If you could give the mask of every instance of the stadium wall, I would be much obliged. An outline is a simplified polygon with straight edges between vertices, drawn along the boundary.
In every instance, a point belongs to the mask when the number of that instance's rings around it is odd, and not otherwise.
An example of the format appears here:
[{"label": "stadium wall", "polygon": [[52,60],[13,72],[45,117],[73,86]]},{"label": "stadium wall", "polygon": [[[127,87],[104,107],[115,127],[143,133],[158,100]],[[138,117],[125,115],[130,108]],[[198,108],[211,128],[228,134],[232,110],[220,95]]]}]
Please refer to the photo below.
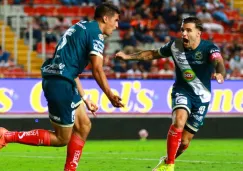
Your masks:
[{"label": "stadium wall", "polygon": [[[171,118],[97,118],[92,118],[92,129],[88,139],[139,139],[138,132],[142,129],[146,129],[149,133],[149,139],[166,139],[168,129],[171,123]],[[217,139],[224,138],[243,138],[243,134],[242,129],[243,118],[206,118],[204,126],[200,130],[196,135],[195,138],[213,138]],[[30,118],[20,119],[16,118],[11,119],[7,118],[2,118],[0,121],[0,126],[6,127],[7,129],[12,130],[25,131],[27,130],[43,128],[51,130],[52,128],[50,124],[49,119],[45,118],[35,119],[37,118]]]}]

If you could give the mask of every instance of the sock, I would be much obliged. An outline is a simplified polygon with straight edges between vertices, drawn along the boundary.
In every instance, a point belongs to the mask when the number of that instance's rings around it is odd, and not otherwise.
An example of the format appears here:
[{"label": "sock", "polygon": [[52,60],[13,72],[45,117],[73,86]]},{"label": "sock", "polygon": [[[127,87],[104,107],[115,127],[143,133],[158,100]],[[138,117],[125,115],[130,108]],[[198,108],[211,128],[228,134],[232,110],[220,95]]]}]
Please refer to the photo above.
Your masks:
[{"label": "sock", "polygon": [[177,152],[176,157],[177,158],[178,157],[188,148],[189,144],[185,145],[183,145],[181,144]]},{"label": "sock", "polygon": [[64,171],[76,171],[77,166],[78,168],[78,163],[82,154],[82,150],[84,146],[85,142],[85,141],[78,137],[77,135],[73,134],[72,135],[67,147],[67,154],[65,167]]},{"label": "sock", "polygon": [[182,130],[175,128],[174,125],[171,125],[169,131],[168,130],[167,141],[167,158],[166,163],[169,164],[174,164],[176,154],[179,147],[181,143],[182,131]]},{"label": "sock", "polygon": [[36,129],[37,130],[33,130],[26,132],[6,132],[4,135],[4,136],[6,143],[18,143],[30,145],[41,146],[50,146],[50,132],[46,130]]}]

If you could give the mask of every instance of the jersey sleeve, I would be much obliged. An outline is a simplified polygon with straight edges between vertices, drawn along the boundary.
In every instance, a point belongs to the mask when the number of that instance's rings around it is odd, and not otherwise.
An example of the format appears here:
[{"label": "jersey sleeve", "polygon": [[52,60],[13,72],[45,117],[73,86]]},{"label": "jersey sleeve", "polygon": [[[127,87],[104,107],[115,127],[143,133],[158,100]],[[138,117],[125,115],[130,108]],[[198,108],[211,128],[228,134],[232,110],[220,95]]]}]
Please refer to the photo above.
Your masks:
[{"label": "jersey sleeve", "polygon": [[210,45],[209,46],[209,57],[210,61],[212,61],[218,58],[222,58],[220,51],[220,50],[216,45],[212,44]]},{"label": "jersey sleeve", "polygon": [[159,52],[160,56],[164,57],[168,57],[172,56],[171,47],[171,46],[173,42],[174,41],[171,41],[169,42],[160,48],[158,50],[158,54]]},{"label": "jersey sleeve", "polygon": [[100,57],[103,58],[104,44],[104,36],[101,34],[93,34],[89,37],[91,37],[89,42],[90,44],[89,43],[90,51],[90,55],[95,55]]}]

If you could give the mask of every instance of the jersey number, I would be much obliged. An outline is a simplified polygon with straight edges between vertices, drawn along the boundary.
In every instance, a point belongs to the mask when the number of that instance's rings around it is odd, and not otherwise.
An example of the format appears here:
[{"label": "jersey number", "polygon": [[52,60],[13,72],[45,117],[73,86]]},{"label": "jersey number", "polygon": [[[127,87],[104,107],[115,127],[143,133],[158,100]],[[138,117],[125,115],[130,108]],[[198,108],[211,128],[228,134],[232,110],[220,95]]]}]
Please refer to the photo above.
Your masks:
[{"label": "jersey number", "polygon": [[198,111],[199,114],[203,114],[206,108],[205,106],[201,106]]},{"label": "jersey number", "polygon": [[69,28],[65,33],[62,38],[62,43],[60,44],[59,45],[57,49],[58,50],[62,49],[66,44],[67,43],[67,39],[66,36],[71,36],[76,30],[72,28]]}]

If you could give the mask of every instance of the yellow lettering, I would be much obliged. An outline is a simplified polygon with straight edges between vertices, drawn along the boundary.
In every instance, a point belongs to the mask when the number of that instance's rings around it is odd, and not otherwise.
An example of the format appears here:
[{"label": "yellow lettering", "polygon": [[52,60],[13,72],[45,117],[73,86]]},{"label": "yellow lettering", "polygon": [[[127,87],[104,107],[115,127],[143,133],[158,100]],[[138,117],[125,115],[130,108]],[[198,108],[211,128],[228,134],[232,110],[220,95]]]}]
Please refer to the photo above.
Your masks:
[{"label": "yellow lettering", "polygon": [[[100,101],[101,109],[105,112],[111,113],[112,112],[117,108],[113,107],[106,95],[103,93],[102,94],[100,98]],[[119,94],[118,91],[117,91],[114,89],[112,89],[113,93],[117,95]]]},{"label": "yellow lettering", "polygon": [[[154,95],[154,91],[152,91],[148,89],[142,89],[137,95],[137,99],[139,103],[144,107],[142,108],[140,108],[136,103],[134,106],[134,111],[142,112],[143,113],[148,112],[152,109],[153,105],[153,102],[151,98],[150,97],[153,96]],[[147,94],[151,95],[150,96],[149,98],[149,96]]]},{"label": "yellow lettering", "polygon": [[240,89],[240,90],[236,92],[234,99],[234,106],[237,111],[242,112],[243,112],[243,106],[242,108],[243,100],[243,89]]},{"label": "yellow lettering", "polygon": [[120,111],[123,112],[128,112],[132,109],[133,103],[134,102],[130,102],[129,104],[130,96],[131,96],[132,84],[131,82],[122,82],[122,90],[121,95],[122,101],[125,106],[122,108],[120,108]]},{"label": "yellow lettering", "polygon": [[[230,89],[218,90],[220,89],[216,89],[212,92],[214,92],[214,99],[213,97],[211,112],[221,112],[221,107],[222,107],[222,111],[224,112],[228,112],[232,110],[233,106],[232,107],[233,93]],[[222,105],[221,104],[222,102]]]},{"label": "yellow lettering", "polygon": [[41,101],[42,87],[42,83],[41,81],[37,83],[36,83],[32,89],[31,91],[30,98],[30,102],[32,109],[36,112],[42,113],[47,111],[48,109],[48,107],[46,107],[42,106]]},{"label": "yellow lettering", "polygon": [[0,103],[2,106],[0,109],[0,113],[8,112],[12,107],[13,106],[13,102],[12,102],[11,98],[9,98],[5,93],[7,92],[11,97],[13,94],[13,90],[8,89],[4,88],[0,88]]},{"label": "yellow lettering", "polygon": [[171,95],[172,91],[172,87],[170,87],[167,94],[167,103],[169,108],[172,109],[172,100]]},{"label": "yellow lettering", "polygon": [[90,96],[90,98],[94,103],[98,104],[99,96],[99,91],[96,89],[86,89],[84,90],[86,94]]}]

